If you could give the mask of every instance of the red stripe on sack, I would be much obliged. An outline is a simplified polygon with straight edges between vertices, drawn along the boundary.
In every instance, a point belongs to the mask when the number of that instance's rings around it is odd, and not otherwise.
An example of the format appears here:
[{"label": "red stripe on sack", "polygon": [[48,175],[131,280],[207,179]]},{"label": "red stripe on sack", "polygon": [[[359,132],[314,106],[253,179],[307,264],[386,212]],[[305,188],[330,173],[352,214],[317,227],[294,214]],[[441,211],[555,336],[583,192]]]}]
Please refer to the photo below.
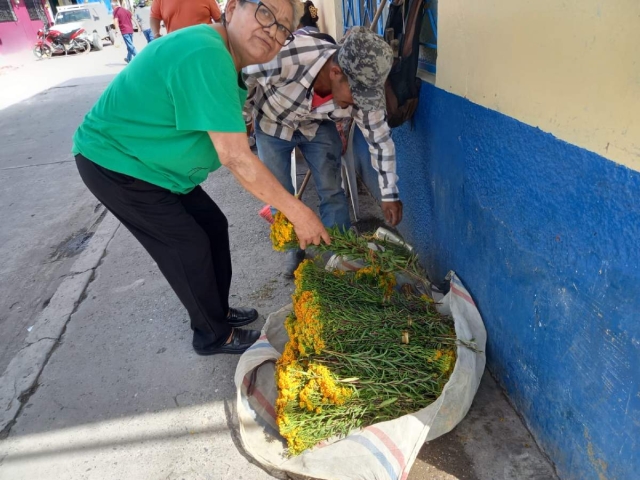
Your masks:
[{"label": "red stripe on sack", "polygon": [[377,427],[372,426],[365,428],[365,431],[368,431],[372,433],[386,446],[389,451],[394,457],[398,463],[403,474],[401,478],[404,479],[408,476],[408,472],[404,472],[405,467],[406,463],[403,453],[388,435]]},{"label": "red stripe on sack", "polygon": [[348,270],[352,271],[356,271],[360,269],[361,267],[354,263],[352,263],[344,259],[342,259],[342,266],[346,267]]},{"label": "red stripe on sack", "polygon": [[459,289],[452,283],[451,284],[451,291],[455,294],[467,301],[474,306],[476,306],[472,298],[466,293]]},{"label": "red stripe on sack", "polygon": [[[269,414],[274,420],[276,417],[276,413],[274,408],[261,392],[260,390],[254,387],[252,395],[264,409],[267,414]],[[243,385],[247,389],[249,385],[249,381],[246,376],[243,380]]]}]

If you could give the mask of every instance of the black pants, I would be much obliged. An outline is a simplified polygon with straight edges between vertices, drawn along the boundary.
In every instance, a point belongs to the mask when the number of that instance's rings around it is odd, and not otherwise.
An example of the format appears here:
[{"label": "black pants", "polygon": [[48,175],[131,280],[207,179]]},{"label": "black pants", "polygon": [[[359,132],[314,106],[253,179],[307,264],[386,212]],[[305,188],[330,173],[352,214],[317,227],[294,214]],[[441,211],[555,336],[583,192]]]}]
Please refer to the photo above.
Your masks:
[{"label": "black pants", "polygon": [[179,195],[162,188],[132,177],[114,172],[97,165],[81,155],[76,155],[76,163],[82,180],[99,201],[131,232],[153,258],[170,285],[188,312],[194,332],[194,348],[223,344],[230,334],[231,329],[226,319],[229,307],[228,302],[232,271],[227,218],[199,185],[188,194]]}]

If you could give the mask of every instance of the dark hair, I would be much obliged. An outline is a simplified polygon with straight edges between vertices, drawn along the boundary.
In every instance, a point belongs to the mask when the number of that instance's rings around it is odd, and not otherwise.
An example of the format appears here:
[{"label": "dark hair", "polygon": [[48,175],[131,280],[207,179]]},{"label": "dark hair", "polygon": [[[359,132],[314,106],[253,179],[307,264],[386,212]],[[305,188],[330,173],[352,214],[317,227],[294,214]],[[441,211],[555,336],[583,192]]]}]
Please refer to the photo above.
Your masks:
[{"label": "dark hair", "polygon": [[304,11],[303,15],[300,20],[300,24],[299,24],[301,28],[308,27],[317,27],[317,23],[319,18],[317,9],[311,0],[307,0],[304,4]]}]

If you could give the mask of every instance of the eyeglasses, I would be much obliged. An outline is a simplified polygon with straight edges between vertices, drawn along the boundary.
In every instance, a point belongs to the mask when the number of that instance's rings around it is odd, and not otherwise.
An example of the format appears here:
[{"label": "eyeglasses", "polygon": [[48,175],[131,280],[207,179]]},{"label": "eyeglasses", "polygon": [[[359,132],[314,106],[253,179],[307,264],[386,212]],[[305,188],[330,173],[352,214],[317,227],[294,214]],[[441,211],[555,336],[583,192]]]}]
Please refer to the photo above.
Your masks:
[{"label": "eyeglasses", "polygon": [[255,4],[258,6],[255,12],[255,18],[261,26],[267,28],[275,25],[277,26],[275,39],[281,46],[286,46],[294,39],[292,32],[285,26],[277,22],[275,15],[267,6],[260,1],[256,0],[245,0],[249,3]]}]

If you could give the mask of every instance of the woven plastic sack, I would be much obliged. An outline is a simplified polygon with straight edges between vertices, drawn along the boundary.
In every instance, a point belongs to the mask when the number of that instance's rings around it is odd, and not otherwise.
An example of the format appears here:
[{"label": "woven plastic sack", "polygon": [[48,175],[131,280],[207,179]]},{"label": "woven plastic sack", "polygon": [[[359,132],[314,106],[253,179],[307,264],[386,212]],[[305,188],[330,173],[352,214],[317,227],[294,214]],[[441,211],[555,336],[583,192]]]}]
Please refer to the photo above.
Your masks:
[{"label": "woven plastic sack", "polygon": [[283,323],[291,310],[291,305],[269,315],[259,340],[241,356],[235,375],[237,391],[237,409],[241,439],[246,452],[273,474],[280,472],[323,480],[388,480],[405,479],[423,444],[451,431],[464,417],[468,411],[481,380],[485,365],[486,332],[480,315],[470,295],[455,274],[450,273],[450,292],[440,300],[440,312],[453,317],[458,340],[475,344],[475,351],[459,344],[457,351],[457,360],[452,375],[437,400],[422,410],[391,420],[372,425],[333,442],[325,442],[294,457],[288,458],[285,451],[286,443],[277,430],[274,405],[278,394],[274,378],[275,363],[289,338]]}]

